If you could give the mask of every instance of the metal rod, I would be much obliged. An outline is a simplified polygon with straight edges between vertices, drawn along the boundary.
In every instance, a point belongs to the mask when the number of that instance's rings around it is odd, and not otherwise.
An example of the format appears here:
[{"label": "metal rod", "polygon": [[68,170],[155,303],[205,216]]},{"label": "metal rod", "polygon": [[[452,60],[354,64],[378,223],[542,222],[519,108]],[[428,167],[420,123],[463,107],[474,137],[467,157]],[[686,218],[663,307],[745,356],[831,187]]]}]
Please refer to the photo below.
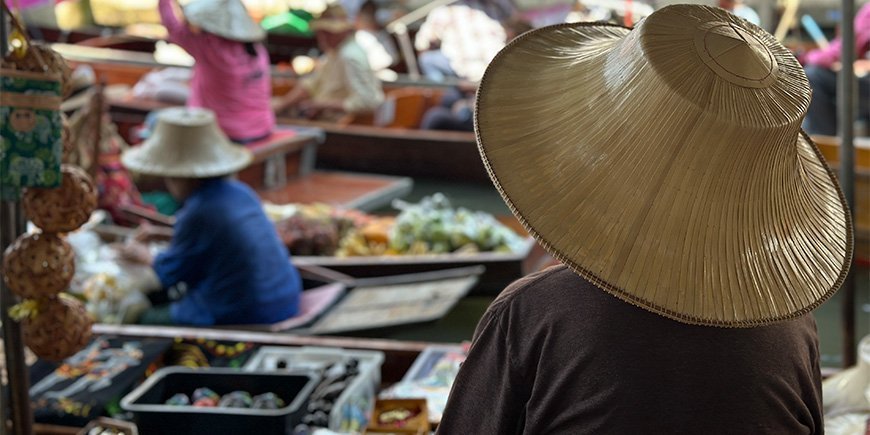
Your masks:
[{"label": "metal rod", "polygon": [[[852,214],[853,222],[855,205],[854,154],[854,139],[855,107],[857,102],[854,70],[855,52],[855,37],[854,26],[855,4],[854,0],[842,0],[840,35],[841,41],[841,67],[838,79],[838,102],[837,115],[840,140],[840,180],[843,192]],[[842,315],[843,345],[843,366],[848,367],[855,365],[857,352],[856,348],[855,325],[856,314],[855,309],[855,259],[853,255],[850,272],[840,290],[843,294]]]},{"label": "metal rod", "polygon": [[[29,374],[24,355],[24,346],[19,323],[11,320],[8,314],[9,308],[15,303],[16,299],[1,279],[0,281],[0,321],[2,321],[5,358],[10,396],[10,411],[9,416],[12,423],[12,433],[18,435],[28,435],[32,434],[33,417],[29,395]],[[0,205],[0,252],[4,251],[24,231],[26,224],[19,202],[2,201]]]},{"label": "metal rod", "polygon": [[411,42],[407,29],[404,25],[399,24],[394,27],[394,33],[396,34],[409,75],[412,80],[417,80],[420,78],[420,74],[414,49]]}]

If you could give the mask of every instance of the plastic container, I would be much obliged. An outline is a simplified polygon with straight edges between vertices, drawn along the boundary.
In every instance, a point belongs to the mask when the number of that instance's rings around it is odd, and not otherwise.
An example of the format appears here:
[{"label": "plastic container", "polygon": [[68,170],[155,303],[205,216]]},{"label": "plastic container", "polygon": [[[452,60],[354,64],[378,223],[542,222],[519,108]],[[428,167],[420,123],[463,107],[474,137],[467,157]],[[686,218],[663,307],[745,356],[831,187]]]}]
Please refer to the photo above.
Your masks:
[{"label": "plastic container", "polygon": [[418,356],[401,381],[380,393],[381,399],[392,398],[425,398],[427,402],[430,421],[436,423],[440,421],[443,412],[452,386],[461,364],[465,359],[465,352],[461,346],[451,345],[432,345],[425,348]]},{"label": "plastic container", "polygon": [[[167,433],[200,434],[239,434],[243,433],[276,434],[289,434],[300,421],[306,410],[309,396],[320,379],[311,371],[273,372],[265,373],[244,371],[228,368],[204,368],[196,369],[175,366],[160,368],[144,382],[121,400],[121,408],[133,412],[140,433],[146,434]],[[176,393],[192,394],[194,390],[204,386],[222,395],[238,390],[249,392],[253,396],[272,391],[288,405],[278,409],[258,409],[215,407],[211,408],[165,405],[165,401]]]},{"label": "plastic container", "polygon": [[256,354],[251,357],[243,369],[247,371],[268,372],[290,370],[316,370],[330,364],[340,363],[351,358],[357,359],[359,373],[337,398],[329,415],[328,429],[341,432],[352,431],[361,431],[368,423],[380,385],[381,377],[381,369],[384,359],[384,353],[379,351],[347,350],[339,348],[313,347],[293,347],[265,346],[260,348]]},{"label": "plastic container", "polygon": [[[464,360],[465,352],[461,346],[451,345],[432,345],[426,347],[418,356],[412,365],[403,377],[401,382],[419,382],[435,375],[434,371],[442,369],[449,378],[450,384],[441,385],[450,389],[452,384],[452,380],[456,373],[450,369],[454,367],[458,371],[459,364]],[[444,363],[443,359],[449,356],[453,356],[447,360],[456,362],[448,367],[435,367],[439,362]]]}]

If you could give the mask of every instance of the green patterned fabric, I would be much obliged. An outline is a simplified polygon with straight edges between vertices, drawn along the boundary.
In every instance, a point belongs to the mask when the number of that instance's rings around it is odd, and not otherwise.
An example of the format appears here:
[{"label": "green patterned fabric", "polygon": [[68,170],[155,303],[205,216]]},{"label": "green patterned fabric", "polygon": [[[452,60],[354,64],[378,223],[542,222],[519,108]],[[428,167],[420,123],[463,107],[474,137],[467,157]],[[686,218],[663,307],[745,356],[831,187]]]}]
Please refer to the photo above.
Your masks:
[{"label": "green patterned fabric", "polygon": [[7,200],[18,200],[22,187],[34,187],[51,188],[60,186],[60,166],[62,154],[62,123],[59,109],[48,109],[31,102],[41,97],[58,98],[62,89],[60,82],[55,80],[42,80],[0,75],[0,92],[4,97],[0,106],[0,198]]}]

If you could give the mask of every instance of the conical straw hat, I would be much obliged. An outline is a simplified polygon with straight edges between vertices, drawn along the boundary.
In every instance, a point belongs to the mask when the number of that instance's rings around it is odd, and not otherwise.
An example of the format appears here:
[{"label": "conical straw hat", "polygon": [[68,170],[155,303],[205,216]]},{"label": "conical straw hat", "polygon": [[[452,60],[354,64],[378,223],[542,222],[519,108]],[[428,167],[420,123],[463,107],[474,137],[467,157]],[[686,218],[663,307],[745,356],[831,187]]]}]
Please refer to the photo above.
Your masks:
[{"label": "conical straw hat", "polygon": [[243,147],[231,143],[217,125],[214,114],[209,109],[174,107],[161,110],[157,117],[157,123],[151,136],[139,146],[126,150],[122,156],[122,164],[134,172],[150,175],[185,178],[207,178],[232,174],[246,167],[252,160],[251,152]]},{"label": "conical straw hat", "polygon": [[196,0],[183,7],[186,20],[208,32],[228,39],[243,42],[257,42],[266,39],[266,32],[252,19],[244,5],[240,0]]},{"label": "conical straw hat", "polygon": [[478,90],[475,124],[479,150],[494,183],[515,215],[544,247],[574,271],[620,299],[675,320],[693,324],[736,327],[761,325],[806,314],[833,294],[845,279],[852,252],[852,230],[849,214],[836,179],[809,138],[799,128],[812,96],[805,75],[795,58],[769,34],[762,29],[717,8],[693,5],[674,5],[655,12],[632,30],[614,25],[585,23],[550,26],[526,33],[505,47],[489,66]]}]

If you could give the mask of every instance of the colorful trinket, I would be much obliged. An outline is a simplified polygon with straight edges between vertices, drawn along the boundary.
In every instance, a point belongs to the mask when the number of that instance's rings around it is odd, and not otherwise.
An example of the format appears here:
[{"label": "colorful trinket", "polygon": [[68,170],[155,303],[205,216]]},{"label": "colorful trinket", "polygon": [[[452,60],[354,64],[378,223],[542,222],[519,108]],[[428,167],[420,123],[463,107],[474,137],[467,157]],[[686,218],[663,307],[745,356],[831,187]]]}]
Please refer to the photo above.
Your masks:
[{"label": "colorful trinket", "polygon": [[218,404],[219,407],[242,408],[250,408],[253,403],[253,399],[249,392],[242,391],[234,391],[221,397],[221,398]]},{"label": "colorful trinket", "polygon": [[259,409],[277,409],[281,408],[285,406],[285,402],[279,397],[273,393],[269,392],[253,397],[252,408]]},{"label": "colorful trinket", "polygon": [[191,404],[189,397],[185,394],[181,393],[177,393],[168,399],[165,403],[166,405],[179,406],[186,406]]}]

